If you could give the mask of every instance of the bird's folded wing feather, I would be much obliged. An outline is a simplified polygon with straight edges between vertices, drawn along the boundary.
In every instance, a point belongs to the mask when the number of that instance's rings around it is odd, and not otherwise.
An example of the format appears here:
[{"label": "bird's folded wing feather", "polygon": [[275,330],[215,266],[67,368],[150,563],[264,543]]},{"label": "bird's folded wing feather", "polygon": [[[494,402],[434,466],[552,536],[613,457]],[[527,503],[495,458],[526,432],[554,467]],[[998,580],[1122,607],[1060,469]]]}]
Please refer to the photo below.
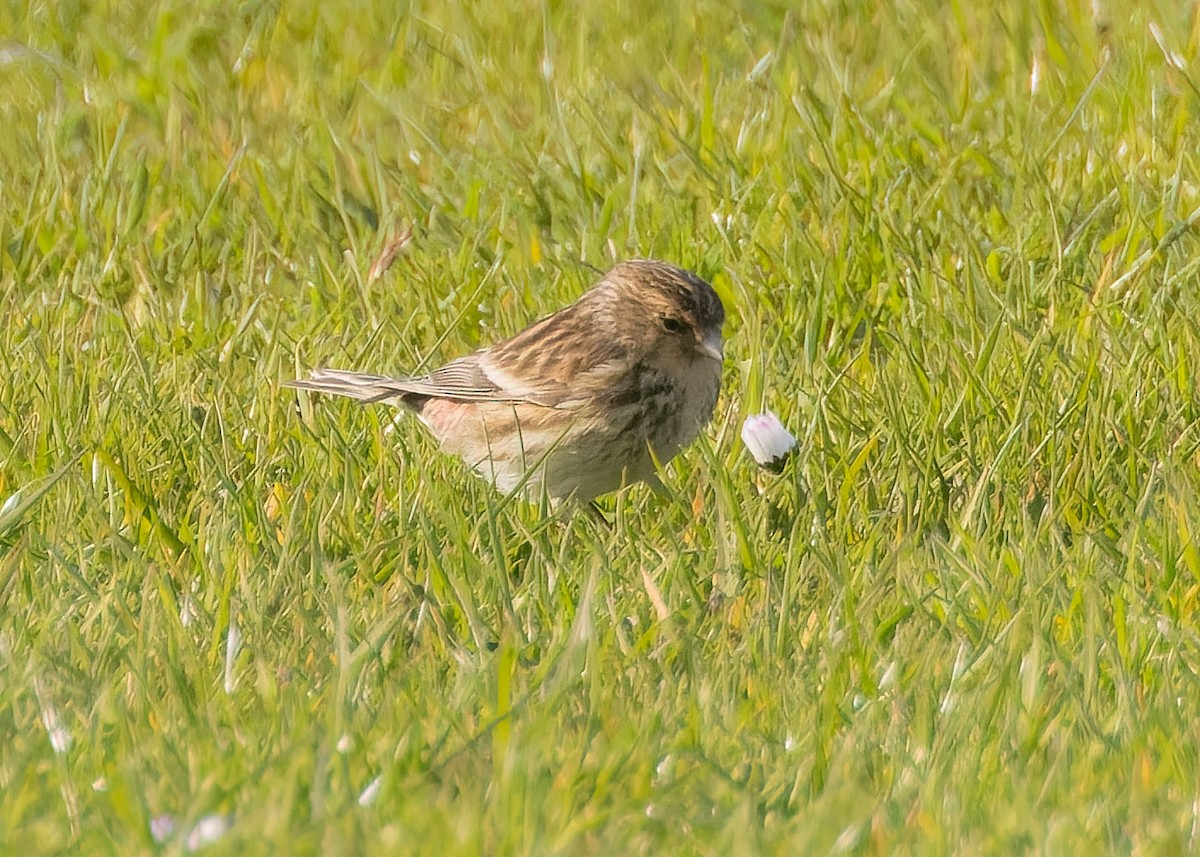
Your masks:
[{"label": "bird's folded wing feather", "polygon": [[399,380],[392,382],[405,392],[464,401],[525,403],[549,407],[559,407],[572,398],[572,385],[548,374],[521,372],[521,365],[509,365],[492,349],[484,349],[475,353],[455,360],[425,376]]},{"label": "bird's folded wing feather", "polygon": [[471,402],[526,403],[555,408],[568,408],[597,389],[610,385],[629,368],[629,361],[608,331],[579,318],[581,302],[539,321],[511,339],[457,359],[423,376],[398,378],[333,370],[315,370],[308,380],[292,382],[289,386],[349,396],[365,403],[408,395],[435,397]]},{"label": "bird's folded wing feather", "polygon": [[504,373],[491,368],[501,378],[493,379],[481,358],[485,352],[460,358],[424,376],[408,377],[394,377],[328,369],[313,370],[309,378],[290,382],[285,386],[345,396],[367,403],[410,395],[444,398],[468,402],[507,402],[536,404],[554,408],[568,397],[558,383],[528,384],[505,377]]}]

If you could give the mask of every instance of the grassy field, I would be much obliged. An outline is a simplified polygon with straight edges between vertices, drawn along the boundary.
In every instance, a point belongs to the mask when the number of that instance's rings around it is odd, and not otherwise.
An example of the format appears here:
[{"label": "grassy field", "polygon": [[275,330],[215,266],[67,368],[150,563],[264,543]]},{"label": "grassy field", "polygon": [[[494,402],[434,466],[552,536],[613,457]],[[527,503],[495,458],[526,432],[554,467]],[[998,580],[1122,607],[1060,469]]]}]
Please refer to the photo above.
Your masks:
[{"label": "grassy field", "polygon": [[[0,9],[0,767],[0,852],[7,854],[1043,854],[1200,853],[1200,241],[1200,12],[1180,2],[750,3],[593,4],[313,2],[17,3]],[[606,500],[612,531],[499,496],[389,409],[300,397],[280,384],[315,365],[402,372],[502,337],[571,300],[615,258],[668,258],[714,280],[729,309],[726,385],[714,424],[668,470],[673,502],[636,487]],[[769,406],[802,441],[780,477],[757,472],[737,437],[742,418]]]}]

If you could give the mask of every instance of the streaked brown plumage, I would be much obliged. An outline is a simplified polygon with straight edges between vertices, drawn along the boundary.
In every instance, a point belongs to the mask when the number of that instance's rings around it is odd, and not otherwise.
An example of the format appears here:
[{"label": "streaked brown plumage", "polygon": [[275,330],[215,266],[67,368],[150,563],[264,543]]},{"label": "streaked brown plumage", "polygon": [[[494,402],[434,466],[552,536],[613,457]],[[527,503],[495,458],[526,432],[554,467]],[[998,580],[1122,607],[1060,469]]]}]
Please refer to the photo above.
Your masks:
[{"label": "streaked brown plumage", "polygon": [[664,464],[694,439],[712,416],[720,387],[724,309],[712,287],[694,274],[660,261],[631,261],[618,264],[573,304],[537,322],[510,339],[455,360],[425,376],[396,378],[335,370],[315,370],[309,379],[292,382],[287,386],[346,396],[365,402],[394,400],[416,413],[447,453],[457,455],[506,494],[522,486],[535,499],[543,490],[553,500],[588,500],[636,480],[658,484],[652,456]]}]

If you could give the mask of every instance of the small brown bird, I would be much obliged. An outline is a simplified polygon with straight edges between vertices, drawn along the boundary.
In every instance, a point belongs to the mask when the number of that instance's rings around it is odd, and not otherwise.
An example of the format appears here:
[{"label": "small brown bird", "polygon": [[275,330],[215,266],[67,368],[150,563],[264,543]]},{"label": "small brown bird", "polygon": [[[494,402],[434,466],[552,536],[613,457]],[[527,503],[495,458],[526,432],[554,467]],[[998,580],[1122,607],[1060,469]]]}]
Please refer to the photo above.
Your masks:
[{"label": "small brown bird", "polygon": [[508,340],[457,359],[426,375],[396,378],[335,370],[315,370],[309,378],[286,386],[347,396],[365,403],[394,399],[417,415],[447,453],[457,455],[505,494],[521,487],[534,499],[544,491],[552,501],[585,501],[640,479],[660,488],[653,459],[664,464],[694,439],[712,416],[721,383],[723,306],[712,286],[694,274],[660,261],[627,261],[613,268],[575,303],[539,321]]}]

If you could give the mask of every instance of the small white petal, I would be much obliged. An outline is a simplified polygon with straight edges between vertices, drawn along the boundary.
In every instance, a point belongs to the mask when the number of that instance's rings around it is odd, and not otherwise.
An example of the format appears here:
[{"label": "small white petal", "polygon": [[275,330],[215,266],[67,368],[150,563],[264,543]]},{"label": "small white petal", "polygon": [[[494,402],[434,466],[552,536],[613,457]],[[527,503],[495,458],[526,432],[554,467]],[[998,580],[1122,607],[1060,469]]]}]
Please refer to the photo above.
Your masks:
[{"label": "small white petal", "polygon": [[193,827],[188,836],[186,845],[189,851],[194,851],[216,842],[227,833],[232,823],[231,816],[220,814],[213,814],[201,818]]},{"label": "small white petal", "polygon": [[373,779],[362,791],[358,799],[359,805],[365,807],[371,805],[377,798],[381,789],[382,781],[382,774]]},{"label": "small white petal", "polygon": [[71,747],[73,743],[73,738],[66,729],[61,728],[50,731],[49,737],[52,747],[56,753],[61,754],[66,753]]},{"label": "small white petal", "polygon": [[232,694],[236,688],[236,680],[235,663],[240,647],[240,632],[235,622],[231,620],[227,634],[226,654],[223,684],[226,694]]},{"label": "small white petal", "polygon": [[967,648],[965,643],[961,643],[958,650],[952,671],[952,682],[957,681],[964,673],[967,667],[968,653]]},{"label": "small white petal", "polygon": [[951,712],[954,708],[956,703],[956,699],[953,692],[947,692],[939,706],[939,713],[945,715]]},{"label": "small white petal", "polygon": [[844,829],[835,842],[832,849],[832,853],[844,853],[853,850],[859,841],[862,830],[862,826],[858,824],[854,824]]},{"label": "small white petal", "polygon": [[58,754],[66,753],[71,747],[73,743],[73,738],[67,729],[59,725],[57,713],[55,709],[47,707],[43,712],[42,718],[53,750]]},{"label": "small white petal", "polygon": [[773,469],[778,469],[797,445],[796,439],[783,425],[774,413],[768,411],[762,414],[750,415],[744,422],[741,432],[741,438],[754,459],[761,466]]},{"label": "small white petal", "polygon": [[755,81],[762,77],[771,67],[774,63],[775,55],[773,51],[767,51],[754,66],[748,76],[749,80]]},{"label": "small white petal", "polygon": [[655,769],[655,778],[654,785],[661,786],[668,784],[673,780],[675,761],[671,754],[667,754],[660,761]]},{"label": "small white petal", "polygon": [[2,506],[0,506],[0,517],[1,517],[8,513],[16,507],[20,501],[20,491],[16,491],[8,497]]}]

